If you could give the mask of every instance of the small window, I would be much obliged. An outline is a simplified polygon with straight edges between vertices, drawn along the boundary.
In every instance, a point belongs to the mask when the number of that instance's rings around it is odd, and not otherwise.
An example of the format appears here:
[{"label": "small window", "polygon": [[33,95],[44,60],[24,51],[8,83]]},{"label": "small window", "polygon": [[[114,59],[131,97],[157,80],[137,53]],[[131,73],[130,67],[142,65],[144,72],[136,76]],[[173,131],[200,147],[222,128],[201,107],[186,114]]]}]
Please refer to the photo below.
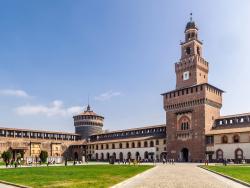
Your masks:
[{"label": "small window", "polygon": [[150,141],[150,147],[154,147],[154,142],[152,141]]},{"label": "small window", "polygon": [[201,48],[197,47],[197,53],[200,57],[200,49]]},{"label": "small window", "polygon": [[126,143],[126,148],[129,148],[129,143]]},{"label": "small window", "polygon": [[233,139],[234,143],[239,143],[239,139],[240,141],[239,136],[240,135],[234,135]]},{"label": "small window", "polygon": [[138,142],[137,147],[140,148],[141,146],[141,142]]},{"label": "small window", "polygon": [[166,140],[164,138],[163,144],[166,144]]},{"label": "small window", "polygon": [[228,143],[228,138],[225,134],[222,138],[222,143]]},{"label": "small window", "polygon": [[189,55],[191,54],[191,49],[192,48],[188,47],[186,49],[186,54]]},{"label": "small window", "polygon": [[135,143],[133,141],[132,146],[132,148],[135,148]]}]

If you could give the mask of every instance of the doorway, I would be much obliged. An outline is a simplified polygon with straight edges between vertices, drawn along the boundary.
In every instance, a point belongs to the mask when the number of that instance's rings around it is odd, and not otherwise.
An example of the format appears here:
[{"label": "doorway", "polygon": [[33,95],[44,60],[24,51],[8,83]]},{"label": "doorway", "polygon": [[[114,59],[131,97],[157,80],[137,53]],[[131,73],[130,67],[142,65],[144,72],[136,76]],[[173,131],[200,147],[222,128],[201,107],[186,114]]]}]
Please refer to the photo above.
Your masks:
[{"label": "doorway", "polygon": [[188,162],[189,160],[189,150],[187,148],[183,148],[181,151],[181,157],[183,162]]}]

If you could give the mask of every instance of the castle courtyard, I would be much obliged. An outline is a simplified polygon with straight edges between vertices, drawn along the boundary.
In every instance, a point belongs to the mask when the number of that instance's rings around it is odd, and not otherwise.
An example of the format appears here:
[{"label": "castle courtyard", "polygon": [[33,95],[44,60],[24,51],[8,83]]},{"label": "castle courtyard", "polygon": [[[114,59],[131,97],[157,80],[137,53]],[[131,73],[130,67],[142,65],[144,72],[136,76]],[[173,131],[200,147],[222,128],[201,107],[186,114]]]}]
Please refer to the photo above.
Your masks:
[{"label": "castle courtyard", "polygon": [[172,164],[162,165],[163,164],[158,165],[154,168],[147,171],[139,175],[119,184],[112,188],[149,188],[153,187],[162,188],[192,188],[196,187],[203,188],[244,188],[248,187],[223,177],[208,171],[204,170],[197,166],[199,164],[185,163],[176,163],[178,164],[170,165]]},{"label": "castle courtyard", "polygon": [[120,1],[110,0],[102,1],[78,0],[34,1],[2,0],[0,4],[0,145],[0,188],[243,188],[250,187],[250,116],[249,83],[250,55],[249,51],[250,35],[250,1],[200,1],[132,0]]},{"label": "castle courtyard", "polygon": [[[244,188],[249,187],[201,168],[197,165],[203,165],[198,163],[186,163],[164,164],[158,163],[154,165],[150,163],[139,165],[108,165],[105,163],[91,163],[83,165],[62,167],[64,166],[38,167],[27,167],[16,169],[1,169],[0,173],[1,179],[18,185],[30,187],[89,187],[108,187],[112,186],[112,188],[153,188],[151,187],[160,188],[191,188],[195,187],[210,188],[210,187],[217,188]],[[227,171],[232,171],[229,169],[234,168],[240,173],[241,169],[245,171],[244,174],[249,174],[250,166],[225,166],[212,164],[209,168],[212,167],[226,170]],[[0,183],[0,188],[15,188],[16,186],[8,185]],[[250,180],[248,176],[247,180],[243,178],[248,184]],[[29,179],[25,178],[28,174]]]}]

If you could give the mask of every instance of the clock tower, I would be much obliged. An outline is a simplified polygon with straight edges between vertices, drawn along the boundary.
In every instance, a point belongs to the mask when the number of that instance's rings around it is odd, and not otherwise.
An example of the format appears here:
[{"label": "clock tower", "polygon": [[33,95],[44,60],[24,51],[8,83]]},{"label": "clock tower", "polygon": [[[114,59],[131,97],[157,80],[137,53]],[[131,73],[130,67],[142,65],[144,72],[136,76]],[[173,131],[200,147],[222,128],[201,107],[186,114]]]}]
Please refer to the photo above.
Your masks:
[{"label": "clock tower", "polygon": [[202,52],[202,42],[199,40],[198,35],[198,29],[191,17],[191,19],[187,24],[185,30],[185,41],[181,43],[181,57],[179,62],[175,64],[176,80],[176,88],[181,88],[199,84],[203,83],[207,83],[208,79],[208,63],[203,59]]},{"label": "clock tower", "polygon": [[214,120],[220,116],[220,110],[222,106],[222,95],[223,91],[208,83],[208,76],[209,64],[203,57],[202,43],[199,39],[198,34],[198,29],[191,17],[185,28],[185,38],[184,42],[181,42],[181,57],[179,62],[175,63],[176,81],[176,89],[163,94],[164,110],[165,108],[166,116],[167,154],[168,158],[174,158],[175,160],[187,162],[189,161],[196,162],[204,160],[206,157],[206,134],[212,127],[214,123]]}]

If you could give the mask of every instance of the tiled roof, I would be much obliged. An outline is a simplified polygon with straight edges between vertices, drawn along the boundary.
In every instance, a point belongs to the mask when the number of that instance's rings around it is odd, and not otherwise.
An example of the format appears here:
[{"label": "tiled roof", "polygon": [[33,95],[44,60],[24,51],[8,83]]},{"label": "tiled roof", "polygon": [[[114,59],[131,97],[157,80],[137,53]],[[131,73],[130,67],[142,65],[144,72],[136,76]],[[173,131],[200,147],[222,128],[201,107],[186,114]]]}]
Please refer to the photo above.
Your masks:
[{"label": "tiled roof", "polygon": [[91,109],[89,105],[88,105],[86,110],[82,112],[75,116],[81,115],[88,116],[97,116],[103,118],[105,117],[102,116],[97,114],[93,111]]},{"label": "tiled roof", "polygon": [[250,124],[249,126],[235,127],[230,126],[221,128],[217,128],[213,129],[206,133],[206,135],[212,135],[221,134],[234,133],[249,132],[250,132]]},{"label": "tiled roof", "polygon": [[152,139],[163,138],[163,137],[147,136],[145,137],[136,137],[132,138],[118,139],[103,140],[99,141],[92,141],[89,143],[94,144],[100,144],[104,143],[103,144],[107,143],[111,143],[124,142],[138,141],[142,140],[140,141]]},{"label": "tiled roof", "polygon": [[81,115],[87,115],[98,116],[100,116],[95,113],[96,112],[90,111],[85,111],[78,114]]},{"label": "tiled roof", "polygon": [[46,133],[59,134],[67,134],[74,135],[78,136],[79,134],[72,133],[68,132],[64,132],[50,131],[40,130],[26,129],[13,128],[1,127],[0,128],[0,129],[4,130],[8,130],[23,131],[38,132]]},{"label": "tiled roof", "polygon": [[119,130],[109,131],[97,134],[92,135],[92,136],[99,135],[107,134],[116,133],[130,131],[135,131],[144,129],[157,128],[163,127],[164,129],[166,126],[166,124],[162,124],[158,125],[149,126],[134,128]]},{"label": "tiled roof", "polygon": [[242,114],[237,114],[229,115],[221,116],[218,118],[216,119],[222,119],[229,118],[238,117],[245,116],[249,116],[250,114],[250,113],[240,113]]}]

